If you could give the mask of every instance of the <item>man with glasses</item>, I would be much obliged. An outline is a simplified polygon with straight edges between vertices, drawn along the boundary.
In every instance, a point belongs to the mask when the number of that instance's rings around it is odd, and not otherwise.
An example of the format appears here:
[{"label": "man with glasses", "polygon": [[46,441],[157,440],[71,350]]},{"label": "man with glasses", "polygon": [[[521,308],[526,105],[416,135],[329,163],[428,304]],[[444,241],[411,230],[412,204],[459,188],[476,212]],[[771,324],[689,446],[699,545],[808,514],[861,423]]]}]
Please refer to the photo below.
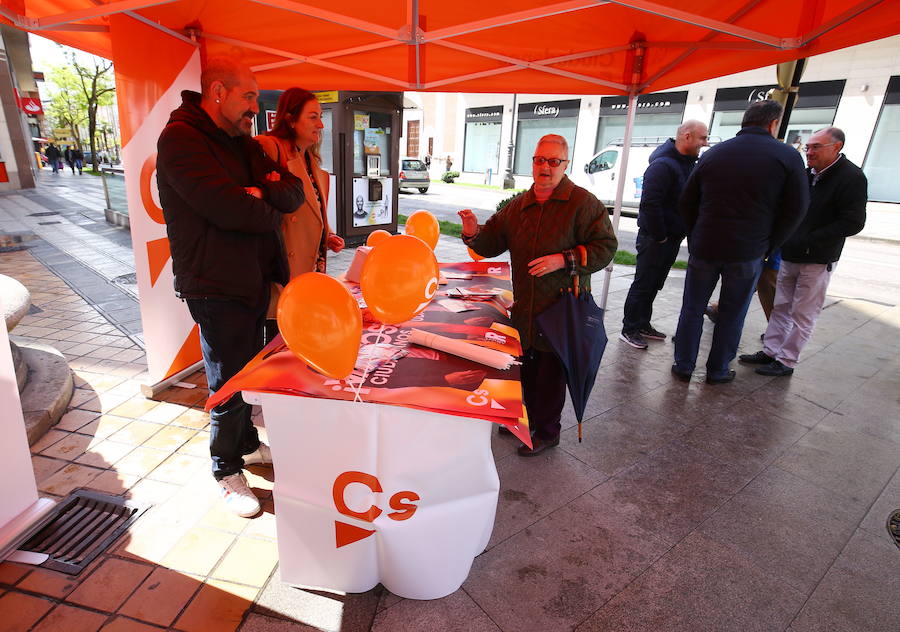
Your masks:
[{"label": "man with glasses", "polygon": [[620,340],[638,349],[647,349],[649,340],[665,340],[666,336],[651,325],[652,307],[656,296],[663,287],[671,267],[675,261],[686,232],[684,221],[678,211],[678,200],[702,148],[708,144],[708,128],[703,122],[690,120],[679,126],[674,139],[670,138],[652,153],[644,177],[638,216],[638,233],[636,241],[637,259],[634,277],[626,298]]},{"label": "man with glasses", "polygon": [[519,331],[524,354],[521,374],[524,400],[533,434],[533,448],[520,446],[518,452],[521,456],[534,456],[559,444],[561,414],[566,398],[565,370],[535,322],[535,317],[554,303],[564,291],[572,287],[574,277],[578,278],[581,290],[590,292],[590,274],[608,266],[618,246],[606,208],[593,194],[571,182],[565,174],[568,163],[568,143],[562,136],[551,134],[540,139],[533,155],[533,187],[515,198],[480,226],[471,210],[460,210],[463,240],[475,252],[485,257],[494,257],[506,251],[510,251],[514,299],[511,315],[513,324]]},{"label": "man with glasses", "polygon": [[843,131],[833,126],[813,133],[806,147],[811,202],[806,217],[782,248],[782,262],[777,281],[774,306],[764,338],[763,349],[757,353],[741,355],[739,359],[744,364],[760,364],[755,373],[770,376],[787,376],[793,373],[801,352],[811,335],[824,303],[827,288],[847,237],[857,234],[866,225],[867,179],[861,169],[847,159],[841,152],[845,138]]},{"label": "man with glasses", "polygon": [[686,184],[680,202],[688,233],[689,258],[681,311],[675,337],[675,360],[671,370],[676,379],[689,382],[696,363],[708,300],[721,277],[721,287],[718,315],[706,364],[706,383],[720,384],[732,381],[736,373],[729,367],[737,352],[747,311],[762,268],[762,260],[774,251],[793,233],[805,214],[809,199],[802,159],[793,148],[775,139],[783,110],[781,105],[770,99],[751,104],[744,114],[741,128],[736,137],[710,148],[699,161]]}]

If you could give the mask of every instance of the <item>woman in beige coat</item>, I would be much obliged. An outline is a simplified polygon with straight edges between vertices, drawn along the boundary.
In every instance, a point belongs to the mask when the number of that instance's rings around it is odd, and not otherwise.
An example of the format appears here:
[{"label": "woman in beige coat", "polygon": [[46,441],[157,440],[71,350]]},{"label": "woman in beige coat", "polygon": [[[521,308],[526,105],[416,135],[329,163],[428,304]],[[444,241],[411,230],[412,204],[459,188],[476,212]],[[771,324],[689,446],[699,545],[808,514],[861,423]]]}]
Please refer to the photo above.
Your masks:
[{"label": "woman in beige coat", "polygon": [[[271,131],[256,138],[268,155],[303,181],[306,201],[295,213],[285,215],[282,224],[283,237],[291,278],[307,272],[315,271],[324,273],[326,269],[326,248],[338,253],[344,246],[344,239],[330,231],[326,214],[329,189],[329,174],[321,168],[319,150],[323,128],[321,107],[313,94],[306,90],[295,87],[285,91],[279,98],[274,124]],[[281,287],[273,288],[269,317],[273,319]],[[267,341],[271,337],[267,326]]]}]

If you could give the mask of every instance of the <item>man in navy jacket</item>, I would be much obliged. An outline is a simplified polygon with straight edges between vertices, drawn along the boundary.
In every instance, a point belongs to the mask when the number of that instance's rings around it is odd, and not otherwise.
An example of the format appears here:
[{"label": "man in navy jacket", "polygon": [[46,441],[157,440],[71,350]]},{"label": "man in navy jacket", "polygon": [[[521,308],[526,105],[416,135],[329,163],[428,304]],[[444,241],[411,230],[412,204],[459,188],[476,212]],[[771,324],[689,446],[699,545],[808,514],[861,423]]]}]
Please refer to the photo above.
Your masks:
[{"label": "man in navy jacket", "polygon": [[702,148],[708,144],[708,128],[701,121],[689,120],[678,127],[675,139],[668,139],[651,154],[648,167],[644,172],[641,198],[637,223],[639,228],[636,242],[637,258],[634,278],[625,301],[623,322],[620,339],[635,348],[647,349],[647,340],[664,340],[667,336],[651,326],[653,300],[661,289],[676,258],[686,231],[684,222],[678,210],[678,200]]},{"label": "man in navy jacket", "polygon": [[769,376],[786,376],[792,374],[802,351],[809,339],[824,303],[827,288],[847,237],[862,231],[866,221],[867,179],[861,169],[848,160],[841,152],[845,139],[843,131],[833,126],[818,131],[809,138],[806,148],[811,199],[809,209],[803,221],[782,248],[782,265],[778,275],[774,307],[764,338],[763,350],[753,354],[740,355],[740,362],[747,364],[763,364],[755,372]]},{"label": "man in navy jacket", "polygon": [[675,338],[675,361],[671,371],[678,378],[687,382],[695,368],[706,306],[718,281],[722,280],[718,317],[706,366],[706,381],[711,384],[730,382],[736,373],[729,367],[737,352],[745,318],[765,257],[776,249],[794,232],[806,213],[809,197],[803,162],[797,151],[774,138],[784,109],[777,102],[766,100],[753,103],[744,114],[742,126],[736,137],[712,147],[699,161],[687,183],[680,202],[680,208],[688,230],[689,261],[680,316]]},{"label": "man in navy jacket", "polygon": [[[282,214],[292,212],[305,201],[301,181],[267,157],[261,147],[250,136],[252,120],[258,112],[258,86],[249,68],[227,59],[209,59],[201,75],[201,93],[183,91],[183,104],[173,112],[158,140],[157,182],[171,248],[176,294],[185,301],[195,322],[199,325],[200,342],[211,395],[245,366],[263,346],[263,326],[269,301],[269,288],[272,282],[287,283],[288,270],[280,235]],[[271,462],[270,448],[261,442],[251,420],[251,409],[238,394],[210,411],[210,449],[213,472],[229,510],[249,518],[261,509],[241,470],[244,465]]]}]

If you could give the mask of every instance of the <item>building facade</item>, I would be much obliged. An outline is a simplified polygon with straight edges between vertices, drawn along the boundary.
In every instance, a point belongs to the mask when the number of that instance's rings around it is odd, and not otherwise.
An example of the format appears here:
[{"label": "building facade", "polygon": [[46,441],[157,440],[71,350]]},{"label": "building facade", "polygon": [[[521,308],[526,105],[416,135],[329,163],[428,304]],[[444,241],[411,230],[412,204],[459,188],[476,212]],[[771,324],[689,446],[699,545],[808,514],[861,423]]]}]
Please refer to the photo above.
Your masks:
[{"label": "building facade", "polygon": [[[501,184],[512,152],[512,168],[517,189],[532,185],[530,158],[537,139],[547,132],[566,136],[570,146],[570,176],[578,184],[590,186],[583,167],[597,152],[624,135],[628,97],[602,95],[470,94],[406,93],[401,153],[417,157],[432,156],[432,175],[439,178],[449,157],[462,182]],[[862,166],[868,177],[870,200],[900,202],[900,179],[896,176],[900,159],[900,36],[896,36],[810,58],[801,82],[798,102],[791,117],[786,141],[799,147],[816,130],[832,124],[843,129],[847,136],[844,152],[852,162]],[[775,67],[771,66],[638,97],[633,136],[649,140],[669,137],[683,120],[695,119],[708,123],[713,140],[729,139],[739,130],[742,113],[751,102],[764,97],[776,81]],[[407,143],[415,132],[415,145]]]}]

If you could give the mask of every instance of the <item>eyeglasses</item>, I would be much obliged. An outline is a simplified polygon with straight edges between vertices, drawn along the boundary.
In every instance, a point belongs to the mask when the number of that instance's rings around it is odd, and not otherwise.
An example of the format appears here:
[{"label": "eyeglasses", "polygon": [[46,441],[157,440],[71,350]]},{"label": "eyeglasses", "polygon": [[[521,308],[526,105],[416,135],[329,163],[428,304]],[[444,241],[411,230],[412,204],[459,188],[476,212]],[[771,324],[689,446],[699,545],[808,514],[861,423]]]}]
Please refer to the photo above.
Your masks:
[{"label": "eyeglasses", "polygon": [[532,156],[533,164],[540,166],[546,163],[554,168],[559,166],[564,163],[568,163],[570,161],[567,159],[551,158],[546,158],[543,156]]},{"label": "eyeglasses", "polygon": [[812,151],[810,150],[816,151],[821,149],[827,147],[837,144],[837,142],[834,142],[826,144],[816,144],[818,143],[804,145],[804,151]]}]

